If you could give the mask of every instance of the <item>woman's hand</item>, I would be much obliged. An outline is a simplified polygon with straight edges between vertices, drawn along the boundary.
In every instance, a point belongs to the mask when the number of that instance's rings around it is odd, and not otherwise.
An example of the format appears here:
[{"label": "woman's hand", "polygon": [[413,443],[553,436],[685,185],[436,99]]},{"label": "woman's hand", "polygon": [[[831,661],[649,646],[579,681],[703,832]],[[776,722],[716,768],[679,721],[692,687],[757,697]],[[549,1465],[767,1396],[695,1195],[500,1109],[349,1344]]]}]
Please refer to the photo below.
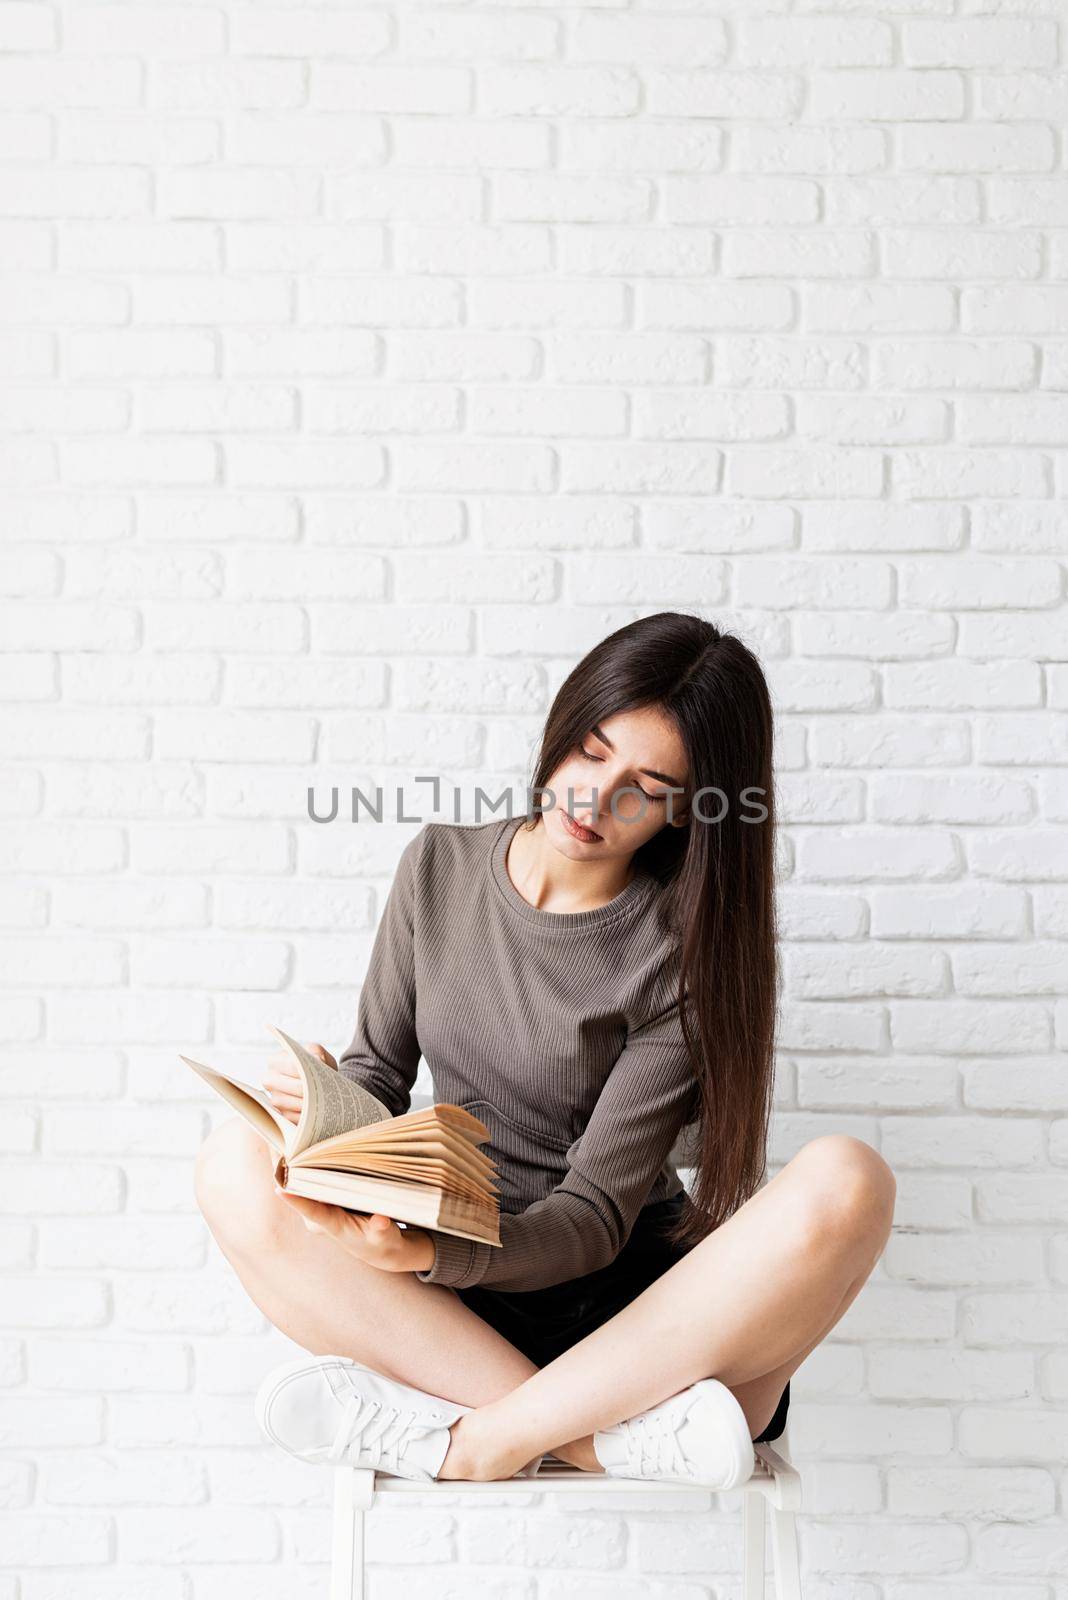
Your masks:
[{"label": "woman's hand", "polygon": [[[303,1100],[303,1083],[288,1052],[280,1052],[269,1057],[263,1081],[263,1086],[279,1113],[295,1124],[299,1121]],[[337,1062],[321,1044],[314,1043],[304,1046],[310,1053],[330,1068],[337,1069]]]},{"label": "woman's hand", "polygon": [[393,1272],[427,1270],[433,1265],[435,1254],[433,1242],[428,1233],[416,1227],[401,1228],[392,1219],[382,1214],[362,1214],[287,1192],[276,1185],[275,1193],[301,1214],[305,1225],[311,1232],[321,1232],[333,1238],[350,1255],[381,1270]]}]

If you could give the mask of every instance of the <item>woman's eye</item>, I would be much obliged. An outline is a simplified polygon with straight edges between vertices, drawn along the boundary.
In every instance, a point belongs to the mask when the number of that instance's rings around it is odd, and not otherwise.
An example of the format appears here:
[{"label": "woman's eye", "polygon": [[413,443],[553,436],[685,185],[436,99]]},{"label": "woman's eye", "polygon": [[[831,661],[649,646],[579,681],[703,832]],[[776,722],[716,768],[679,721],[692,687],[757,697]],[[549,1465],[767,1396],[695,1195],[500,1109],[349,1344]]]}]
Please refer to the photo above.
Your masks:
[{"label": "woman's eye", "polygon": [[[641,794],[648,800],[655,803],[666,803],[666,795],[652,795],[643,790],[640,786],[636,786]],[[587,761],[598,762],[603,759],[587,751],[584,746],[579,745],[579,752]]]}]

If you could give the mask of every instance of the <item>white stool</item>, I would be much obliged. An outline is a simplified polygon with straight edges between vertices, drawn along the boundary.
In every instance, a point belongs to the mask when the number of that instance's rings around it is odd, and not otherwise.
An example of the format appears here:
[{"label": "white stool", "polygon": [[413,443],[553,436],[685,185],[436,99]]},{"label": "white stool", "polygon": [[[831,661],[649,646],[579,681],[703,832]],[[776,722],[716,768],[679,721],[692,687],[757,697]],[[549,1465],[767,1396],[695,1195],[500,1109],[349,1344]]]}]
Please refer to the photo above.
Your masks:
[{"label": "white stool", "polygon": [[[801,1486],[798,1471],[769,1443],[754,1445],[757,1461],[753,1476],[739,1489],[743,1496],[743,1600],[765,1600],[765,1503],[770,1508],[775,1600],[802,1600],[795,1515],[801,1506]],[[365,1517],[379,1493],[434,1493],[434,1485],[340,1465],[335,1468],[332,1561],[330,1600],[365,1600]],[[535,1477],[486,1482],[451,1480],[440,1484],[444,1493],[468,1495],[575,1491],[583,1494],[632,1490],[643,1493],[678,1492],[679,1484],[630,1480],[587,1473],[554,1459],[545,1461]],[[784,1446],[785,1433],[776,1443]]]}]

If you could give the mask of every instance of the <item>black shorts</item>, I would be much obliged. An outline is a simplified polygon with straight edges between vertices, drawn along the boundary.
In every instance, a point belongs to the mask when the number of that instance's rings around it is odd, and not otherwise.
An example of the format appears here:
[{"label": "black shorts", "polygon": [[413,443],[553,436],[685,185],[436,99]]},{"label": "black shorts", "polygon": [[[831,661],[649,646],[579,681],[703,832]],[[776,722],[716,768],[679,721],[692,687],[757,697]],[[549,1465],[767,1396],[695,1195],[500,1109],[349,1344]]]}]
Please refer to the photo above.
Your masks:
[{"label": "black shorts", "polygon": [[[683,1194],[642,1208],[624,1247],[610,1264],[589,1274],[557,1284],[529,1291],[509,1291],[476,1285],[456,1291],[467,1305],[538,1366],[543,1367],[612,1317],[687,1253],[687,1247],[673,1244],[664,1232],[683,1208]],[[774,1414],[755,1442],[777,1440],[785,1428],[791,1390],[787,1382]]]}]

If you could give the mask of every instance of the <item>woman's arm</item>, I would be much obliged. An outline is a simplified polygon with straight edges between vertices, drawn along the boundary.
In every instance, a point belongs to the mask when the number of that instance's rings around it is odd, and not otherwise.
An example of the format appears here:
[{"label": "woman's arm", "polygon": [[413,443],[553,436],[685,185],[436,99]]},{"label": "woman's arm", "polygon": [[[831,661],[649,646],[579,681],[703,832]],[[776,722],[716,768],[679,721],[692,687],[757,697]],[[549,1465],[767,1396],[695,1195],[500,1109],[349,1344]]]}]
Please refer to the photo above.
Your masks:
[{"label": "woman's arm", "polygon": [[404,846],[381,917],[358,1002],[358,1014],[353,1038],[337,1059],[340,1073],[366,1088],[395,1115],[403,1114],[410,1107],[410,1094],[417,1075],[420,1050],[415,1024],[416,998],[414,962],[414,878],[425,827]]},{"label": "woman's arm", "polygon": [[519,1290],[539,1288],[587,1274],[609,1263],[618,1253],[693,1107],[695,1081],[681,1030],[677,1005],[673,1004],[631,1033],[601,1092],[585,1131],[568,1152],[569,1174],[550,1194],[517,1215],[502,1214],[500,1221],[501,1248],[432,1231],[428,1232],[436,1247],[433,1266],[416,1274],[422,1280],[459,1288],[480,1285]]}]

